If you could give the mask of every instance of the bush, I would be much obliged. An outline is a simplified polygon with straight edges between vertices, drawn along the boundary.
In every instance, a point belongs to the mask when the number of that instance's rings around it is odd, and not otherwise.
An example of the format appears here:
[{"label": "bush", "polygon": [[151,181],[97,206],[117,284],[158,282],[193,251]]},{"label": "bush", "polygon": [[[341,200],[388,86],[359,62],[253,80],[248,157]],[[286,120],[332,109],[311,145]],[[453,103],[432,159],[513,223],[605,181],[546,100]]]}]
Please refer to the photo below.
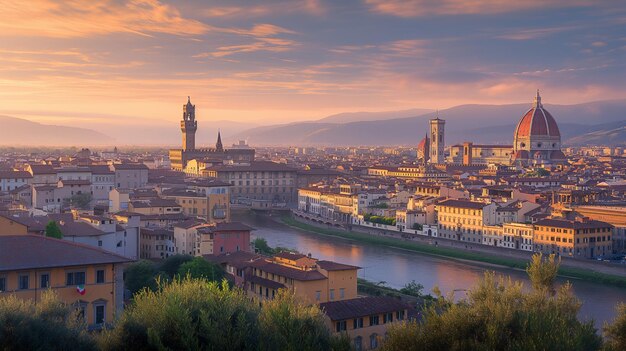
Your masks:
[{"label": "bush", "polygon": [[100,345],[103,350],[157,349],[182,350],[254,350],[259,342],[259,331],[257,323],[259,307],[238,290],[231,290],[226,282],[220,283],[185,278],[184,280],[175,280],[168,284],[161,284],[156,291],[142,290],[134,297],[134,304],[129,307],[121,317],[114,329],[104,332],[100,339]]},{"label": "bush", "polygon": [[405,323],[391,329],[389,339],[383,348],[387,350],[579,350],[598,350],[602,344],[602,339],[597,335],[592,321],[583,323],[577,320],[577,316],[581,303],[572,295],[570,284],[564,284],[556,293],[551,290],[553,279],[549,279],[554,268],[559,269],[553,257],[544,262],[540,256],[530,263],[528,270],[534,289],[530,292],[524,292],[522,284],[505,278],[496,279],[494,272],[488,272],[475,288],[469,292],[467,300],[455,304],[452,300],[439,295],[436,304],[425,309],[422,320]]},{"label": "bush", "polygon": [[45,228],[45,236],[60,239],[64,238],[61,230],[56,221],[49,221]]},{"label": "bush", "polygon": [[80,320],[76,311],[73,307],[60,302],[55,293],[51,291],[45,291],[37,303],[31,300],[24,300],[12,295],[0,298],[0,350],[94,350],[95,346],[86,331],[85,325]]}]

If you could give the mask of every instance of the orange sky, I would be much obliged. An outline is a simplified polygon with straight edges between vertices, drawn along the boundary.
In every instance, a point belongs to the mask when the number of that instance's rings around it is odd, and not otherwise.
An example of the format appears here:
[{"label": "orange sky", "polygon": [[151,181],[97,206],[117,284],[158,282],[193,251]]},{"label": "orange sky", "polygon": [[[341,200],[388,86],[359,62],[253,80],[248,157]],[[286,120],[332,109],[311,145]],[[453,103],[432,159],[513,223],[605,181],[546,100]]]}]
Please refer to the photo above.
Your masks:
[{"label": "orange sky", "polygon": [[0,1],[0,114],[23,117],[47,123],[70,124],[95,128],[100,125],[124,125],[130,119],[162,124],[178,120],[187,95],[191,95],[203,120],[231,120],[261,124],[314,119],[338,112],[399,110],[413,108],[444,108],[466,103],[531,102],[536,88],[542,89],[545,102],[566,104],[596,100],[625,98],[626,11],[619,1],[594,2],[581,0],[527,1],[505,4],[497,0],[387,1],[262,1],[212,1],[170,2],[154,0],[110,1],[54,1],[50,0]]}]

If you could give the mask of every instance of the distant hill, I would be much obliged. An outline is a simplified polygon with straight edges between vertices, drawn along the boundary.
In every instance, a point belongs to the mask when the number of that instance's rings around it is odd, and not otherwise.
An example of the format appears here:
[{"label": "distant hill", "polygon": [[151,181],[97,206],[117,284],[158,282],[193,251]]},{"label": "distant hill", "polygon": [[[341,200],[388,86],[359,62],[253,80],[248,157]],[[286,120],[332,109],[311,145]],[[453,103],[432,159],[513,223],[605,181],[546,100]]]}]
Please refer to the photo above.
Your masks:
[{"label": "distant hill", "polygon": [[384,120],[417,116],[435,112],[434,110],[428,109],[410,109],[408,110],[393,111],[373,112],[352,112],[336,114],[318,120],[315,122],[330,123],[346,123],[364,121]]},{"label": "distant hill", "polygon": [[[416,145],[428,130],[428,120],[434,117],[433,112],[411,117],[340,123],[322,122],[326,119],[315,122],[305,122],[254,128],[242,132],[233,137],[246,138],[253,145]],[[466,141],[472,141],[476,143],[488,143],[511,144],[515,127],[521,117],[532,105],[528,104],[490,105],[463,105],[440,111],[439,117],[446,120],[446,145]],[[623,126],[626,120],[626,100],[603,101],[572,105],[558,105],[544,104],[545,108],[554,116],[561,129],[564,141],[588,132],[608,123],[617,123],[613,128]]]},{"label": "distant hill", "polygon": [[567,140],[567,144],[578,145],[622,145],[626,144],[626,121],[623,121],[621,126],[611,129],[606,129],[594,131],[573,137]]},{"label": "distant hill", "polygon": [[62,126],[42,124],[18,118],[6,116],[0,116],[0,145],[23,146],[35,146],[48,145],[61,146],[104,145],[111,144],[114,140],[110,137],[104,134],[90,129]]}]

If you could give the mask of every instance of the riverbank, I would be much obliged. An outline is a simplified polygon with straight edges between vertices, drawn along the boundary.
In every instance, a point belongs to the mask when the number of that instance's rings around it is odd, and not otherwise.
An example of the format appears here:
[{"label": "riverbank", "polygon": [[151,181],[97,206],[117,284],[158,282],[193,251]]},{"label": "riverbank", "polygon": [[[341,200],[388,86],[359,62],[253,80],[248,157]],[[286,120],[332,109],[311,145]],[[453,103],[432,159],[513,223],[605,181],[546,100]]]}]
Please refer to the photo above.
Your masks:
[{"label": "riverbank", "polygon": [[[299,229],[318,234],[342,238],[366,243],[374,245],[380,245],[390,247],[463,261],[468,261],[495,265],[524,271],[529,261],[520,259],[486,254],[483,252],[478,253],[464,250],[446,247],[442,247],[429,244],[361,233],[332,228],[325,228],[302,222],[290,216],[281,216],[280,221],[286,225]],[[598,272],[578,267],[565,267],[562,265],[559,271],[559,275],[567,278],[584,280],[599,283],[626,288],[626,277]]]}]

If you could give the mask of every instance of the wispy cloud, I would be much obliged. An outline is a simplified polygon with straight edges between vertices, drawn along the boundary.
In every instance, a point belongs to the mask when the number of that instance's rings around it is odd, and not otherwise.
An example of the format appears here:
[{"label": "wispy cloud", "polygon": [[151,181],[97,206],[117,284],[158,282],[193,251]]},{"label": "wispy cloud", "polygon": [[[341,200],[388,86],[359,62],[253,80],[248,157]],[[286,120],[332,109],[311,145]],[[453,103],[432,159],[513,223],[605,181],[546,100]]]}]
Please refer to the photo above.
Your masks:
[{"label": "wispy cloud", "polygon": [[284,15],[300,13],[315,15],[321,15],[327,13],[327,7],[319,0],[301,0],[299,1],[264,1],[262,5],[253,5],[246,1],[239,6],[232,5],[228,6],[219,6],[209,7],[201,10],[200,13],[206,17],[211,18],[254,18],[266,16]]},{"label": "wispy cloud", "polygon": [[520,29],[506,32],[502,34],[495,36],[499,39],[516,40],[530,40],[535,39],[542,38],[565,31],[572,30],[580,28],[579,26],[560,26],[558,27],[537,28],[527,29]]},{"label": "wispy cloud", "polygon": [[62,1],[42,0],[17,1],[11,0],[1,0],[0,5],[0,36],[45,37],[62,38],[85,37],[115,33],[131,33],[145,36],[149,36],[153,33],[165,33],[175,35],[199,35],[209,31],[210,27],[198,21],[183,17],[175,7],[163,3],[157,0],[132,0],[126,3],[113,0],[93,1],[69,0]]},{"label": "wispy cloud", "polygon": [[495,14],[543,8],[585,6],[595,4],[593,0],[553,0],[549,1],[539,0],[509,1],[495,0],[364,0],[365,2],[373,12],[401,17],[414,17],[434,15],[485,14]]}]

